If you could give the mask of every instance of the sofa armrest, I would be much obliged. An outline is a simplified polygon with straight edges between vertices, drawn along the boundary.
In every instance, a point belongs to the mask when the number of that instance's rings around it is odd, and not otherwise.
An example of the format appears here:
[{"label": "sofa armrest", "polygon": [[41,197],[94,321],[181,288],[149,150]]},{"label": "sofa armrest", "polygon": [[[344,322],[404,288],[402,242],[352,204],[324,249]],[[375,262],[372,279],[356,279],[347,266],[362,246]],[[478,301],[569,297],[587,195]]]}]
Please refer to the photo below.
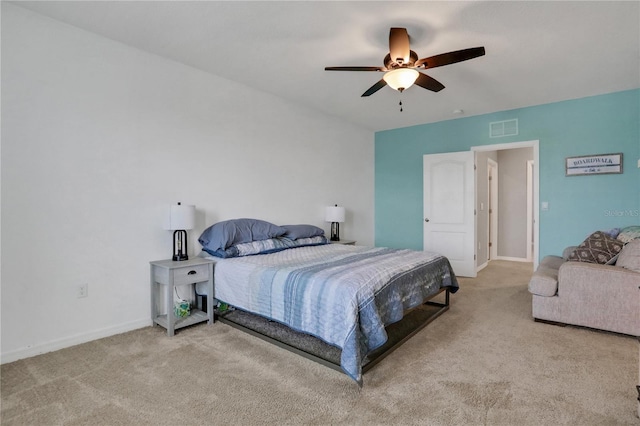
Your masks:
[{"label": "sofa armrest", "polygon": [[556,295],[558,287],[558,272],[559,268],[564,262],[563,258],[556,256],[546,256],[540,263],[529,282],[528,289],[531,294],[539,296],[551,297]]}]

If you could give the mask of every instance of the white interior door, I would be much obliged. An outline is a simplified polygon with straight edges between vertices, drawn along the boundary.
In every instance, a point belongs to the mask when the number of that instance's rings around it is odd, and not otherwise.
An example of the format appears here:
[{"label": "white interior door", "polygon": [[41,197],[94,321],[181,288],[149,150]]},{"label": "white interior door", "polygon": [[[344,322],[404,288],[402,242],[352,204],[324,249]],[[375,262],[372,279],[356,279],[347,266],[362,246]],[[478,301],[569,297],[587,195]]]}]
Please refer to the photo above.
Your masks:
[{"label": "white interior door", "polygon": [[475,173],[474,169],[475,151],[425,155],[423,159],[424,223],[424,250],[436,252],[442,254],[448,258],[456,275],[467,277],[476,277],[475,247],[476,243],[475,226]]}]

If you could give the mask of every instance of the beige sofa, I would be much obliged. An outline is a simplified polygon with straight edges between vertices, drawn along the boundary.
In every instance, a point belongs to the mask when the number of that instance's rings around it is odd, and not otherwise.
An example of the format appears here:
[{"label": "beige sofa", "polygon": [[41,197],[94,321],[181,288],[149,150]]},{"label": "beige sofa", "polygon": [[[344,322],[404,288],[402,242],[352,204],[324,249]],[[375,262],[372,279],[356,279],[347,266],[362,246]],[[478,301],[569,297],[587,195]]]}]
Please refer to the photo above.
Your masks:
[{"label": "beige sofa", "polygon": [[532,313],[535,320],[582,326],[640,337],[640,238],[626,244],[621,251],[615,265],[609,265],[566,260],[571,249],[566,249],[563,257],[555,256],[548,256],[543,259],[531,279],[528,287],[532,297]]}]

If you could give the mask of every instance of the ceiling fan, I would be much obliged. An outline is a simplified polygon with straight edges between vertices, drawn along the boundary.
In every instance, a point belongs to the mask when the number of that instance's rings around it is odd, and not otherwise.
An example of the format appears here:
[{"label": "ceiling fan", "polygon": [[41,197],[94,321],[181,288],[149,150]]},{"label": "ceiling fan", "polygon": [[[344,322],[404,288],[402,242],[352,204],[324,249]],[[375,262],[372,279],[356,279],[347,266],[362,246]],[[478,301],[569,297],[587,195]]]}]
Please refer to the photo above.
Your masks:
[{"label": "ceiling fan", "polygon": [[409,37],[406,28],[391,28],[389,36],[389,52],[384,59],[384,66],[358,66],[324,67],[328,71],[372,71],[385,72],[383,78],[376,83],[365,92],[362,97],[370,96],[386,85],[401,92],[415,84],[426,89],[437,92],[446,87],[428,75],[418,72],[418,69],[428,69],[447,65],[475,58],[485,54],[485,47],[477,47],[454,51],[420,59],[414,51],[410,49]]}]

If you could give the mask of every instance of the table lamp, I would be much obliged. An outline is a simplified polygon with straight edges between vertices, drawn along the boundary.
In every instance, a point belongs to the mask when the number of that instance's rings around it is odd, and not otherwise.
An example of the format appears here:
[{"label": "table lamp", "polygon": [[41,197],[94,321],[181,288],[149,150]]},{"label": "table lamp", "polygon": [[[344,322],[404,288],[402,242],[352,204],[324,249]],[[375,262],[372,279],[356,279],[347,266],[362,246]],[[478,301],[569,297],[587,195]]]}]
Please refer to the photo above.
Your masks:
[{"label": "table lamp", "polygon": [[340,207],[336,205],[334,206],[329,206],[325,208],[325,222],[331,222],[331,232],[330,241],[340,241],[339,234],[339,223],[345,221],[345,207]]},{"label": "table lamp", "polygon": [[168,222],[165,226],[165,230],[173,230],[173,253],[172,260],[179,261],[188,260],[187,230],[193,229],[195,221],[195,205],[182,205],[179,201],[176,205],[170,205]]}]

